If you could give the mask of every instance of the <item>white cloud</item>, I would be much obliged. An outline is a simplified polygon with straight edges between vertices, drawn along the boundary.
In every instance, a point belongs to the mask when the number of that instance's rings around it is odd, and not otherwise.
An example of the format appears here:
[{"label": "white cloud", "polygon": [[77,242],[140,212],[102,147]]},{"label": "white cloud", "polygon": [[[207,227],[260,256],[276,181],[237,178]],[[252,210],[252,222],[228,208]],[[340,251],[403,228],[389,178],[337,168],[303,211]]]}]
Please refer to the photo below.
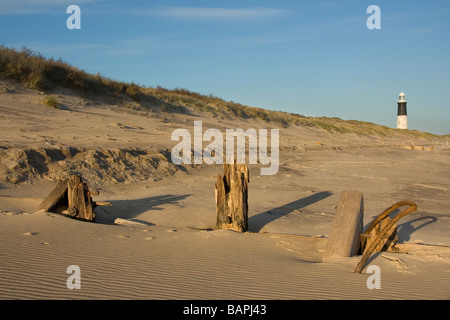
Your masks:
[{"label": "white cloud", "polygon": [[216,8],[185,7],[165,7],[159,9],[144,11],[147,14],[161,17],[194,20],[212,21],[225,20],[242,20],[251,19],[274,18],[278,18],[285,17],[288,13],[288,11],[279,9],[261,8],[238,9]]},{"label": "white cloud", "polygon": [[[39,14],[52,12],[55,8],[62,7],[66,7],[72,4],[74,4],[74,0],[41,0],[37,1],[33,0],[2,0],[0,3],[0,15],[30,14]],[[88,2],[92,2],[94,0],[76,0],[76,4],[80,4]]]},{"label": "white cloud", "polygon": [[[148,15],[165,18],[170,18],[200,21],[215,21],[269,19],[280,18],[286,17],[290,12],[286,10],[267,8],[240,8],[236,9],[222,8],[196,7],[178,7],[174,6],[162,7],[151,9],[147,7],[116,7],[116,8],[104,5],[104,12],[118,12],[127,14],[142,15]],[[72,4],[81,5],[85,3],[96,3],[105,4],[109,0],[38,0],[9,0],[11,1],[0,0],[0,15],[31,14],[37,14],[50,13],[54,12],[62,7],[66,7]]]},{"label": "white cloud", "polygon": [[111,48],[111,46],[106,44],[92,43],[85,42],[85,43],[64,43],[44,42],[27,42],[23,43],[14,43],[8,44],[8,47],[15,48],[19,50],[24,47],[32,50],[37,53],[41,54],[48,58],[58,59],[70,53],[79,52],[101,52],[107,50]]}]

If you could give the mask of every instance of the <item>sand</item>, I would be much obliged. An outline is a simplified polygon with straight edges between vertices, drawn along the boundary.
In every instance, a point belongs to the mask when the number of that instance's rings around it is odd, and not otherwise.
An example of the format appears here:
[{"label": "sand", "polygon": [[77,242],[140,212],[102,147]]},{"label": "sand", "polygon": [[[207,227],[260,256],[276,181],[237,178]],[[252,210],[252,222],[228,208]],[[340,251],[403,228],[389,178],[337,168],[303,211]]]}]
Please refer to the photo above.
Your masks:
[{"label": "sand", "polygon": [[[193,129],[193,121],[203,120],[203,130],[210,128],[277,128],[276,125],[254,120],[222,120],[203,114],[186,115],[139,111],[123,108],[108,100],[88,101],[67,90],[61,90],[55,95],[60,103],[60,110],[42,105],[44,94],[9,83],[15,90],[0,93],[0,299],[284,299],[450,299],[450,150],[447,139],[415,140],[402,135],[388,138],[331,133],[314,128],[294,127],[280,128],[280,168],[275,176],[260,176],[260,165],[250,165],[249,206],[249,232],[241,233],[228,230],[215,230],[214,184],[217,174],[223,172],[220,165],[174,165],[170,160],[170,151],[176,143],[169,139],[176,128]],[[361,257],[335,257],[323,264],[322,259],[340,195],[345,190],[358,190],[364,193],[364,226],[368,225],[383,210],[401,199],[417,202],[418,210],[399,221],[399,253],[385,252],[374,254],[366,264],[380,267],[381,289],[369,289],[366,283],[371,273],[352,273]],[[81,174],[91,188],[101,192],[94,200],[109,202],[113,205],[96,208],[96,223],[78,221],[53,213],[32,213],[42,200],[68,171]],[[67,289],[67,267],[77,264],[81,271],[81,289]],[[421,150],[403,148],[410,145],[434,147]]]}]

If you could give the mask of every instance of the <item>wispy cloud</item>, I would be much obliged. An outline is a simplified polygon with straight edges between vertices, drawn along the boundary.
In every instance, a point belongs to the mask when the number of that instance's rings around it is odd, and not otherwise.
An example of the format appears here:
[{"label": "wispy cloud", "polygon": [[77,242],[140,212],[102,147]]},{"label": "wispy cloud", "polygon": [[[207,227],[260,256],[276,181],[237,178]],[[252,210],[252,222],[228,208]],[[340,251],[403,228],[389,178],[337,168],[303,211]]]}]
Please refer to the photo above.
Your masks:
[{"label": "wispy cloud", "polygon": [[286,10],[266,8],[242,8],[238,9],[218,8],[194,7],[164,7],[162,8],[154,9],[145,11],[141,11],[141,13],[165,18],[172,18],[201,21],[213,21],[236,20],[260,19],[267,18],[279,18],[286,17],[290,12]]},{"label": "wispy cloud", "polygon": [[10,44],[7,46],[13,48],[20,49],[24,47],[28,48],[47,57],[52,58],[60,58],[68,53],[79,52],[102,52],[111,48],[111,45],[107,44],[93,43],[88,42],[78,43],[61,43],[38,41],[33,42],[15,43]]},{"label": "wispy cloud", "polygon": [[[0,0],[0,15],[20,15],[39,14],[54,13],[62,7],[66,7],[72,4],[82,5],[88,3],[102,5],[103,13],[116,13],[138,15],[144,15],[165,18],[169,18],[199,21],[228,21],[284,18],[292,13],[287,10],[259,7],[253,8],[232,8],[194,7],[164,6],[165,7],[118,7],[114,5],[107,5],[107,0],[78,0],[74,2],[73,0],[12,0],[10,1]],[[91,6],[90,11],[94,12]]]},{"label": "wispy cloud", "polygon": [[[32,0],[14,0],[10,1],[6,0],[2,0],[0,3],[0,15],[12,15],[23,14],[21,15],[36,14],[50,13],[59,7],[66,7],[72,4],[75,4],[74,1],[72,0],[42,0],[38,1]],[[81,4],[84,3],[91,2],[94,0],[77,0],[76,4]]]},{"label": "wispy cloud", "polygon": [[25,47],[44,55],[49,58],[58,58],[73,54],[79,55],[87,54],[90,56],[104,57],[106,55],[128,56],[162,52],[165,50],[174,49],[171,43],[168,38],[146,37],[147,38],[123,39],[117,39],[113,42],[88,42],[66,43],[59,43],[42,41],[38,42],[39,41],[20,43],[12,43],[7,46],[18,49]]}]

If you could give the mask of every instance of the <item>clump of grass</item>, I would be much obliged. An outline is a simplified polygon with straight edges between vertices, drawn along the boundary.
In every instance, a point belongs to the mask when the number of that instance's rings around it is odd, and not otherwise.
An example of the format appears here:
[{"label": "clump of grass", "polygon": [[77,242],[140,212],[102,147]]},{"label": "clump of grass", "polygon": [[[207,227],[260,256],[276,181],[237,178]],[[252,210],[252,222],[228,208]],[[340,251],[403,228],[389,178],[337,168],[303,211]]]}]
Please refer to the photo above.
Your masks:
[{"label": "clump of grass", "polygon": [[54,97],[52,96],[46,96],[42,102],[45,106],[51,107],[55,109],[58,109],[58,103]]},{"label": "clump of grass", "polygon": [[133,83],[132,83],[128,85],[127,84],[125,91],[128,96],[133,100],[137,102],[140,100],[139,94],[140,96],[140,90],[139,86]]}]

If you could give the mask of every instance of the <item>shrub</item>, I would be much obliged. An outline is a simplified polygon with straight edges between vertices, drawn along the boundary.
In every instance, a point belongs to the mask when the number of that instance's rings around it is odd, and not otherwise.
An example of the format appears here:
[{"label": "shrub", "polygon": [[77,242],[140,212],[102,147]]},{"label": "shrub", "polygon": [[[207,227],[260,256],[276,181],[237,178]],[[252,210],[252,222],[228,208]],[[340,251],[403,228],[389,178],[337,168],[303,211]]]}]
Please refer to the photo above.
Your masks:
[{"label": "shrub", "polygon": [[46,106],[51,107],[53,108],[58,109],[58,103],[54,97],[52,96],[47,96],[43,101],[42,103]]}]

